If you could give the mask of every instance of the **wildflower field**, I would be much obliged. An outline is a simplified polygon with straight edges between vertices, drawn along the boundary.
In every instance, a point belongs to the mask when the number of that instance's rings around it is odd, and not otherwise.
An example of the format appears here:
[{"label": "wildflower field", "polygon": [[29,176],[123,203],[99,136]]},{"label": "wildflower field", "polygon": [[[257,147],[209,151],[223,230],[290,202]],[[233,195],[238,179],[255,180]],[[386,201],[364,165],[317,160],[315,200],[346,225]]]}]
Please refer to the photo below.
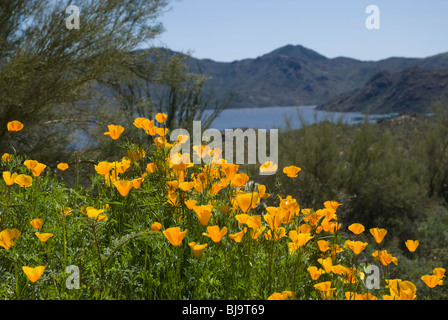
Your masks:
[{"label": "wildflower field", "polygon": [[[146,118],[136,118],[132,130],[142,130],[152,144],[144,147],[119,139],[125,127],[110,124],[104,134],[114,140],[115,158],[93,164],[95,171],[88,188],[78,183],[68,189],[61,176],[68,170],[78,171],[77,165],[59,164],[53,168],[25,155],[4,153],[1,159],[0,208],[0,299],[173,299],[232,299],[393,300],[433,299],[432,292],[444,284],[445,270],[442,265],[422,274],[414,274],[412,278],[390,277],[399,262],[392,248],[384,247],[384,240],[394,230],[387,230],[380,225],[368,229],[358,222],[345,226],[338,214],[338,209],[345,204],[330,198],[318,208],[302,208],[299,199],[270,190],[238,165],[222,160],[222,150],[211,149],[205,145],[193,146],[193,155],[171,153],[177,144],[188,143],[188,136],[180,136],[177,142],[169,141],[169,132],[164,124],[168,115],[159,112],[153,120]],[[300,162],[280,168],[271,161],[256,168],[263,173],[274,172],[299,181],[301,172]],[[27,128],[19,120],[8,123],[8,135],[18,135]],[[419,239],[409,239],[405,244],[411,255],[418,249]],[[417,289],[417,281],[429,289],[422,294]],[[199,165],[189,161],[194,156],[201,160]]]}]

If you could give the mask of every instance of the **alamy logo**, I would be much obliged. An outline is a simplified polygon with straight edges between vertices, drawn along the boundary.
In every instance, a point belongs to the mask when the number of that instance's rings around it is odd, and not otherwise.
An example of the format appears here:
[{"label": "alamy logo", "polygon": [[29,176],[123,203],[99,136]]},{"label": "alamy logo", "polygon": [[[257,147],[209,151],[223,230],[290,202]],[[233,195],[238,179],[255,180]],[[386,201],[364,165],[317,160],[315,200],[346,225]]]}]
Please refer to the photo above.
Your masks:
[{"label": "alamy logo", "polygon": [[[267,154],[267,129],[247,129],[243,131],[242,129],[226,129],[223,134],[218,129],[207,129],[202,133],[200,121],[193,121],[193,146],[194,150],[193,163],[198,165],[202,162],[220,164],[225,160],[226,163],[245,164],[254,164],[258,163],[263,164],[270,162],[274,164],[278,164],[278,129],[269,129],[269,157]],[[170,160],[175,164],[187,164],[191,163],[190,134],[186,129],[176,129],[171,132],[170,138],[172,142],[179,141],[171,150],[170,155]],[[264,172],[260,171],[260,174],[265,175],[275,174],[277,169]],[[223,149],[223,138],[225,149],[225,157],[223,158],[221,153]],[[203,146],[203,142],[208,143]]]},{"label": "alamy logo", "polygon": [[370,5],[366,8],[365,12],[366,14],[370,14],[367,18],[365,22],[366,28],[370,30],[375,29],[380,29],[380,11],[377,5]]},{"label": "alamy logo", "polygon": [[66,19],[66,25],[67,29],[71,30],[72,29],[80,29],[80,8],[75,5],[69,5],[66,9],[66,13],[72,14]]}]

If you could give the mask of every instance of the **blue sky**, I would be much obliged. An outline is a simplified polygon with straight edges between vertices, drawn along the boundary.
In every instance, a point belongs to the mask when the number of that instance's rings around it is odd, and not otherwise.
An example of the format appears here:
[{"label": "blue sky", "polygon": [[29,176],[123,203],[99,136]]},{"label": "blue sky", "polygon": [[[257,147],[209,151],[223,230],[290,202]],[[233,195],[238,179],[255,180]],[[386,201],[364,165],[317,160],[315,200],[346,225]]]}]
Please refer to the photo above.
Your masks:
[{"label": "blue sky", "polygon": [[[188,52],[198,58],[206,58],[226,62],[257,57],[287,44],[301,45],[314,50],[330,58],[344,56],[364,60],[379,60],[393,56],[406,57],[425,57],[448,51],[448,0],[264,0],[172,0],[169,9],[159,18],[166,30],[154,43],[177,51]],[[364,24],[369,15],[365,12],[368,5],[377,5],[380,13],[380,30],[368,30]]]}]

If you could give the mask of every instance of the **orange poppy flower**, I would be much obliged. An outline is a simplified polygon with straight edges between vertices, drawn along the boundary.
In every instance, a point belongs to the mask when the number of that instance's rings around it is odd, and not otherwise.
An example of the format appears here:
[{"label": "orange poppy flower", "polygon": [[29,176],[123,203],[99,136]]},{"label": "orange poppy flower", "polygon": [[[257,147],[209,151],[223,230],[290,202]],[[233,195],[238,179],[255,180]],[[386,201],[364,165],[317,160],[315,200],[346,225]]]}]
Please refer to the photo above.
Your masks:
[{"label": "orange poppy flower", "polygon": [[13,185],[18,174],[16,173],[11,174],[9,171],[4,171],[3,174],[3,178],[6,184],[9,186]]},{"label": "orange poppy flower", "polygon": [[8,250],[15,244],[19,237],[20,237],[21,233],[18,229],[12,228],[14,229],[6,229],[0,232],[0,246],[1,246]]},{"label": "orange poppy flower", "polygon": [[229,234],[229,237],[234,240],[238,243],[241,242],[243,237],[246,232],[247,229],[245,227],[243,230],[237,233],[233,234]]},{"label": "orange poppy flower", "polygon": [[387,233],[387,230],[385,229],[377,228],[373,228],[369,230],[372,235],[375,239],[377,243],[381,243],[383,240],[383,239]]},{"label": "orange poppy flower", "polygon": [[7,125],[7,129],[8,131],[12,131],[16,132],[22,130],[24,126],[20,121],[14,120],[15,121],[8,122]]},{"label": "orange poppy flower", "polygon": [[155,118],[159,123],[163,123],[167,120],[168,116],[167,114],[163,113],[157,113],[155,117]]},{"label": "orange poppy flower", "polygon": [[30,223],[33,227],[35,229],[39,229],[41,228],[43,224],[43,220],[39,218],[40,219],[33,219]]},{"label": "orange poppy flower", "polygon": [[99,174],[103,176],[104,176],[107,174],[108,174],[112,167],[112,163],[111,163],[107,161],[101,161],[103,162],[99,162],[98,165],[95,165],[95,171]]},{"label": "orange poppy flower", "polygon": [[255,206],[259,201],[258,193],[253,192],[255,193],[246,193],[240,194],[236,196],[236,200],[238,205],[241,210],[242,211],[246,213],[247,212],[251,209],[255,207]]},{"label": "orange poppy flower", "polygon": [[436,275],[425,275],[421,277],[421,279],[429,288],[433,288],[438,285],[443,285],[443,280],[442,280]]},{"label": "orange poppy flower", "polygon": [[51,233],[41,233],[37,232],[34,234],[38,237],[40,241],[45,242],[54,235]]},{"label": "orange poppy flower", "polygon": [[207,244],[206,243],[201,245],[202,244],[198,244],[195,242],[190,242],[189,245],[193,254],[194,257],[198,258],[200,257],[207,246]]},{"label": "orange poppy flower", "polygon": [[322,282],[314,285],[314,287],[320,291],[323,299],[327,299],[333,296],[333,292],[335,289],[336,288],[331,288],[331,281],[325,281],[327,282]]},{"label": "orange poppy flower", "polygon": [[313,238],[310,233],[299,233],[295,230],[290,230],[288,234],[291,239],[297,247],[300,247],[306,244],[309,240]]},{"label": "orange poppy flower", "polygon": [[365,229],[363,225],[359,223],[352,223],[348,228],[350,231],[356,235],[358,235],[362,233]]},{"label": "orange poppy flower", "polygon": [[368,244],[367,242],[355,241],[348,240],[345,242],[345,246],[349,248],[357,255],[363,251],[366,247]]},{"label": "orange poppy flower", "polygon": [[269,161],[261,165],[260,166],[259,170],[260,174],[265,175],[269,174],[273,174],[277,172],[278,166],[271,161]]},{"label": "orange poppy flower", "polygon": [[69,166],[68,165],[67,163],[59,163],[57,166],[58,169],[62,171],[63,171],[67,170]]},{"label": "orange poppy flower", "polygon": [[163,231],[163,233],[170,243],[175,246],[179,246],[181,243],[187,231],[187,230],[181,232],[179,227],[172,227]]},{"label": "orange poppy flower", "polygon": [[40,266],[33,268],[31,268],[27,266],[23,266],[22,269],[27,276],[29,280],[33,283],[35,283],[42,275],[45,270],[46,267],[44,266]]},{"label": "orange poppy flower", "polygon": [[324,272],[324,270],[320,268],[314,267],[316,266],[310,266],[312,267],[308,267],[307,270],[309,273],[312,279],[313,280],[317,280]]},{"label": "orange poppy flower", "polygon": [[123,127],[119,125],[108,125],[108,130],[110,131],[105,132],[104,135],[109,135],[113,140],[117,140],[124,131],[124,127]]},{"label": "orange poppy flower", "polygon": [[283,173],[285,173],[288,177],[292,178],[297,177],[299,171],[302,169],[296,166],[288,166],[283,169]]},{"label": "orange poppy flower", "polygon": [[233,178],[231,179],[230,184],[233,188],[240,188],[246,185],[246,184],[249,180],[249,176],[247,174],[243,173],[238,173],[240,174],[235,174]]},{"label": "orange poppy flower", "polygon": [[434,274],[441,279],[444,277],[447,277],[444,274],[446,270],[443,268],[434,268],[433,271]]},{"label": "orange poppy flower", "polygon": [[405,243],[406,246],[410,252],[414,252],[417,248],[419,244],[419,241],[417,240],[413,241],[415,240],[407,240]]},{"label": "orange poppy flower", "polygon": [[213,205],[209,204],[207,205],[202,205],[193,207],[194,212],[195,211],[198,218],[200,222],[203,226],[206,226],[208,223],[212,215],[212,213]]},{"label": "orange poppy flower", "polygon": [[118,189],[119,193],[124,197],[126,196],[133,187],[133,183],[132,181],[124,180],[118,180],[113,182],[114,186]]},{"label": "orange poppy flower", "polygon": [[15,178],[14,182],[22,187],[30,187],[32,184],[32,177],[24,174],[20,174]]},{"label": "orange poppy flower", "polygon": [[157,222],[153,222],[151,226],[151,231],[152,231],[156,232],[160,230],[162,226],[161,223]]},{"label": "orange poppy flower", "polygon": [[212,239],[214,242],[218,242],[222,240],[222,239],[227,233],[227,227],[223,227],[221,230],[218,225],[214,225],[216,226],[208,226],[207,228],[207,232],[209,233],[203,233],[203,235],[208,237]]}]

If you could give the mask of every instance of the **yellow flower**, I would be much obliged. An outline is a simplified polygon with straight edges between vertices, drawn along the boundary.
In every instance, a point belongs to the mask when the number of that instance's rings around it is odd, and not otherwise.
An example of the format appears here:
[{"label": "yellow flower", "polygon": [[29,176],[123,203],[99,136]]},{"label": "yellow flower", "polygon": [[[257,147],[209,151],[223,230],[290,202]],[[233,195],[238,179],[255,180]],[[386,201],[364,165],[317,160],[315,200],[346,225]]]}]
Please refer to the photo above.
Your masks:
[{"label": "yellow flower", "polygon": [[179,227],[172,227],[163,231],[163,233],[170,243],[175,246],[179,246],[181,243],[187,231],[187,230],[181,232]]},{"label": "yellow flower", "polygon": [[4,162],[11,162],[13,160],[13,156],[12,155],[8,153],[4,153],[1,158]]},{"label": "yellow flower", "polygon": [[61,215],[66,216],[71,215],[72,211],[70,207],[62,207],[61,211]]},{"label": "yellow flower", "polygon": [[194,212],[195,211],[198,218],[200,222],[203,226],[206,226],[208,223],[212,215],[212,213],[213,205],[209,204],[207,205],[202,205],[193,207]]},{"label": "yellow flower", "polygon": [[33,268],[31,268],[27,266],[23,266],[22,269],[32,283],[35,283],[42,275],[45,270],[46,267],[44,266],[40,266]]},{"label": "yellow flower", "polygon": [[[286,233],[286,229],[284,227],[280,227],[272,230],[268,230],[264,235],[266,240],[270,240],[272,239],[276,241],[279,240],[284,237]],[[272,235],[273,233],[273,237]]]},{"label": "yellow flower", "polygon": [[383,265],[387,266],[389,264],[393,262],[396,265],[398,261],[396,257],[394,257],[385,250],[379,251],[379,250],[372,253],[372,255],[374,258],[374,260],[379,260],[381,261]]},{"label": "yellow flower", "polygon": [[119,193],[124,197],[126,196],[133,187],[133,183],[132,181],[124,180],[118,180],[113,182],[114,186],[118,189]]},{"label": "yellow flower", "polygon": [[323,267],[325,272],[328,273],[330,273],[332,269],[333,264],[332,263],[332,258],[330,257],[328,257],[324,259],[323,258],[319,258],[318,261]]},{"label": "yellow flower", "polygon": [[268,174],[268,173],[272,174],[276,172],[278,168],[278,166],[271,161],[268,161],[260,166],[259,170],[260,174]]},{"label": "yellow flower", "polygon": [[112,167],[112,163],[105,161],[101,161],[103,162],[98,163],[98,165],[95,165],[95,171],[99,174],[103,176],[104,176],[107,174],[108,174]]},{"label": "yellow flower", "polygon": [[145,155],[146,155],[144,150],[137,146],[127,150],[127,153],[131,162],[136,162],[145,157]]},{"label": "yellow flower", "polygon": [[33,227],[35,229],[39,229],[41,228],[43,224],[43,220],[39,218],[40,219],[33,219],[30,223]]},{"label": "yellow flower", "polygon": [[253,240],[254,238],[254,240],[258,238],[266,228],[265,226],[261,226],[261,227],[255,229],[253,228],[250,229],[250,234],[252,238]]},{"label": "yellow flower", "polygon": [[20,237],[21,233],[20,231],[14,228],[12,229],[6,229],[0,232],[0,246],[1,246],[8,250],[15,244],[19,237]]},{"label": "yellow flower", "polygon": [[226,214],[230,212],[232,208],[230,206],[226,205],[222,205],[218,207],[219,210],[222,214]]},{"label": "yellow flower", "polygon": [[238,243],[241,242],[243,237],[246,232],[247,229],[245,227],[243,230],[237,233],[233,234],[229,234],[229,237],[234,240]]},{"label": "yellow flower", "polygon": [[324,240],[321,240],[317,241],[318,246],[320,251],[322,252],[326,252],[329,248],[330,243],[328,241]]},{"label": "yellow flower", "polygon": [[421,279],[429,288],[433,288],[438,285],[443,285],[443,280],[442,280],[436,275],[425,275],[421,277]]},{"label": "yellow flower", "polygon": [[51,233],[41,233],[37,232],[34,234],[38,237],[40,241],[45,242],[54,235]]},{"label": "yellow flower", "polygon": [[375,239],[377,243],[381,243],[383,239],[387,233],[387,230],[385,229],[377,228],[373,228],[369,230],[372,235]]},{"label": "yellow flower", "polygon": [[154,222],[151,226],[151,231],[152,231],[156,232],[160,230],[162,226],[161,223],[157,222]]},{"label": "yellow flower", "polygon": [[168,194],[168,200],[165,202],[171,205],[176,207],[181,206],[180,197],[179,195],[174,192]]},{"label": "yellow flower", "polygon": [[288,177],[292,178],[297,177],[299,171],[302,169],[296,166],[288,166],[283,169],[283,173],[285,173]]},{"label": "yellow flower", "polygon": [[16,173],[11,174],[9,171],[4,171],[3,174],[3,178],[6,184],[9,186],[13,185],[18,174]]},{"label": "yellow flower", "polygon": [[249,181],[249,177],[247,174],[243,173],[238,173],[240,174],[235,174],[234,176],[230,181],[230,185],[234,188],[240,188],[244,186]]},{"label": "yellow flower", "polygon": [[410,252],[414,252],[417,248],[419,244],[419,241],[418,240],[412,241],[414,240],[407,240],[405,243],[406,246]]},{"label": "yellow flower", "polygon": [[225,227],[224,226],[221,230],[218,225],[214,225],[216,226],[208,226],[207,228],[207,232],[209,233],[203,233],[203,235],[208,237],[212,239],[214,242],[218,242],[222,240],[222,239],[227,233],[227,228]]},{"label": "yellow flower", "polygon": [[367,242],[355,241],[348,240],[345,242],[345,246],[349,248],[357,255],[363,251],[366,247],[368,244]]},{"label": "yellow flower", "polygon": [[266,199],[270,197],[270,194],[268,193],[266,193],[266,186],[264,185],[258,185],[257,190],[258,188],[258,196],[261,198]]},{"label": "yellow flower", "polygon": [[40,176],[40,175],[42,172],[46,167],[46,165],[41,163],[37,163],[37,164],[34,168],[30,169],[33,175],[36,177]]},{"label": "yellow flower", "polygon": [[59,163],[57,166],[58,169],[62,171],[65,171],[69,167],[67,163]]},{"label": "yellow flower", "polygon": [[24,174],[20,174],[15,178],[14,182],[22,187],[30,187],[32,184],[32,177]]},{"label": "yellow flower", "polygon": [[387,284],[389,284],[385,287],[390,289],[390,295],[383,295],[383,300],[414,300],[416,296],[416,286],[411,282],[407,281],[403,281],[399,279],[392,279],[390,280],[386,280]]},{"label": "yellow flower", "polygon": [[314,285],[314,287],[320,291],[323,299],[328,299],[328,298],[333,296],[333,292],[335,289],[336,288],[331,288],[331,281],[325,281],[327,282],[322,282]]},{"label": "yellow flower", "polygon": [[108,220],[108,218],[106,214],[104,213],[104,209],[96,209],[93,207],[87,207],[86,210],[86,215],[98,221],[104,221]]},{"label": "yellow flower", "polygon": [[246,193],[240,194],[236,196],[236,200],[239,207],[244,213],[248,212],[251,209],[255,207],[255,206],[260,200],[258,196],[258,193],[252,192],[254,193]]},{"label": "yellow flower", "polygon": [[198,244],[195,242],[190,242],[189,245],[192,251],[194,257],[198,258],[200,257],[207,246],[207,244],[201,244],[203,245]]},{"label": "yellow flower", "polygon": [[306,244],[309,240],[313,238],[310,233],[299,233],[295,230],[290,230],[288,234],[291,239],[297,247],[300,247]]},{"label": "yellow flower", "polygon": [[194,182],[181,182],[178,187],[185,192],[187,192],[193,188],[195,184]]},{"label": "yellow flower", "polygon": [[109,135],[113,140],[117,140],[124,131],[124,127],[123,127],[119,125],[108,125],[108,129],[109,131],[104,133],[104,135]]},{"label": "yellow flower", "polygon": [[356,235],[358,235],[362,233],[365,229],[363,225],[359,223],[352,223],[348,228],[350,231]]},{"label": "yellow flower", "polygon": [[154,172],[156,168],[156,165],[153,163],[148,163],[146,168],[146,172],[147,171],[151,173],[155,173]]},{"label": "yellow flower", "polygon": [[222,166],[221,167],[224,172],[225,175],[228,180],[232,180],[239,168],[239,165],[233,164],[228,164],[224,163],[220,165]]},{"label": "yellow flower", "polygon": [[307,270],[309,273],[312,279],[312,280],[316,280],[321,276],[324,271],[323,269],[315,267],[316,266],[310,266],[312,267],[308,267]]},{"label": "yellow flower", "polygon": [[12,131],[16,132],[22,130],[24,126],[20,121],[14,120],[15,121],[8,122],[7,125],[7,129],[8,131]]},{"label": "yellow flower", "polygon": [[443,268],[435,268],[434,267],[433,272],[439,279],[441,279],[446,276],[444,274],[446,270]]},{"label": "yellow flower", "polygon": [[185,200],[184,202],[188,209],[190,209],[190,210],[194,208],[197,202],[197,200],[196,200],[188,199],[190,200]]},{"label": "yellow flower", "polygon": [[157,113],[155,117],[156,120],[160,123],[164,123],[167,119],[168,118],[167,114],[163,113]]},{"label": "yellow flower", "polygon": [[268,300],[291,300],[295,298],[295,296],[294,292],[290,291],[283,291],[282,293],[276,292],[271,295],[266,299]]}]

